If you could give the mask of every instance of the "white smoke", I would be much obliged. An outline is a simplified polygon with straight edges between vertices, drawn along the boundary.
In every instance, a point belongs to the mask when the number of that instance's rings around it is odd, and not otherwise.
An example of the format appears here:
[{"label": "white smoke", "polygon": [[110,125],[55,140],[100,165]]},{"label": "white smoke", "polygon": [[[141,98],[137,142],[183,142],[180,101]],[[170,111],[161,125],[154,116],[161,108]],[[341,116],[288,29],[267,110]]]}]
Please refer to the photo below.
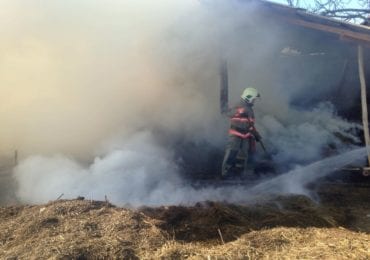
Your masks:
[{"label": "white smoke", "polygon": [[[168,146],[171,142],[159,142],[151,132],[159,131],[164,138],[191,141],[205,141],[217,147],[224,147],[228,121],[219,114],[219,83],[218,66],[221,58],[227,59],[229,67],[231,105],[238,100],[242,89],[250,85],[258,87],[263,99],[256,106],[257,125],[267,145],[274,153],[274,159],[279,163],[305,164],[322,158],[322,149],[329,144],[337,145],[338,152],[352,147],[343,146],[333,133],[339,133],[356,141],[352,131],[354,125],[336,116],[335,111],[330,105],[322,105],[310,111],[292,108],[289,104],[293,96],[312,91],[301,86],[278,84],[281,73],[277,55],[284,46],[284,29],[260,17],[255,6],[237,1],[176,1],[164,0],[152,2],[141,0],[109,1],[29,1],[25,6],[23,1],[5,0],[1,2],[0,14],[7,22],[0,37],[0,80],[2,84],[0,96],[7,97],[0,108],[0,120],[4,127],[0,128],[0,153],[18,149],[24,158],[14,172],[19,185],[18,196],[24,202],[37,203],[55,199],[63,193],[65,198],[81,196],[94,199],[103,199],[105,195],[114,203],[140,205],[144,204],[157,205],[211,199],[224,200],[238,194],[224,189],[196,191],[182,184],[173,151],[179,147]],[[299,82],[300,74],[294,70],[290,72],[293,82]],[[120,142],[116,139],[101,147],[111,136],[120,136]],[[318,86],[324,90],[332,85]],[[92,161],[86,164],[80,161]]]},{"label": "white smoke", "polygon": [[[292,108],[286,109],[283,116],[277,113],[269,115],[264,115],[259,122],[261,131],[264,135],[269,137],[268,141],[275,150],[276,155],[273,159],[282,164],[287,164],[291,163],[298,164],[306,164],[330,155],[330,151],[325,151],[329,154],[325,154],[324,148],[331,145],[336,152],[342,152],[355,147],[352,143],[359,143],[360,141],[355,132],[361,127],[358,124],[347,121],[335,115],[335,108],[329,103],[322,103],[311,110],[299,110]],[[338,137],[339,134],[343,139],[347,139],[347,145]]]},{"label": "white smoke", "polygon": [[311,183],[333,172],[342,170],[340,169],[352,163],[363,163],[366,155],[366,148],[358,148],[353,150],[312,163],[306,166],[298,166],[294,169],[282,175],[263,182],[250,189],[249,192],[255,196],[258,194],[260,195],[268,193],[275,194],[282,194],[286,193],[291,194],[299,194],[310,195],[306,185]]},{"label": "white smoke", "polygon": [[133,205],[150,204],[169,201],[174,194],[181,181],[178,175],[178,170],[170,154],[156,144],[151,134],[146,131],[135,135],[118,149],[113,150],[101,157],[96,157],[92,165],[84,166],[71,159],[60,155],[51,157],[35,156],[29,157],[14,169],[14,173],[19,185],[18,194],[20,200],[29,203],[41,203],[58,198],[61,194],[65,198],[74,198],[81,196],[90,199],[97,199],[104,200],[105,196],[111,201],[118,204],[128,203]]},{"label": "white smoke", "polygon": [[[351,163],[362,161],[367,148],[361,148],[339,155],[313,163],[304,167],[302,166],[282,175],[262,182],[255,186],[250,187],[236,186],[226,186],[215,188],[205,188],[197,189],[183,182],[178,175],[177,168],[172,162],[171,157],[163,150],[155,145],[147,133],[137,135],[133,142],[125,145],[120,150],[116,150],[101,158],[97,158],[90,166],[85,168],[70,159],[58,156],[52,158],[38,157],[31,157],[15,168],[15,174],[19,182],[18,196],[21,201],[31,203],[44,203],[63,194],[64,198],[76,198],[81,195],[88,199],[101,200],[107,198],[116,205],[131,205],[136,207],[146,205],[154,206],[179,204],[189,205],[208,200],[217,201],[224,201],[236,203],[253,203],[270,194],[300,194],[309,195],[306,185],[335,171]],[[143,141],[148,146],[142,147]]]}]

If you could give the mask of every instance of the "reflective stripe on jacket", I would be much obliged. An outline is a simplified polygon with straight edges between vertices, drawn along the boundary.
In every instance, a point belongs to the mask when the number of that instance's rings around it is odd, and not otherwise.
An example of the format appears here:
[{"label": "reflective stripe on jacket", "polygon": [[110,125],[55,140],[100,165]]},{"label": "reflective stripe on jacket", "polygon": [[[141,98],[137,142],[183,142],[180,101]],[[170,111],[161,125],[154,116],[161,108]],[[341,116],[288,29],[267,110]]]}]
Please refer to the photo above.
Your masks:
[{"label": "reflective stripe on jacket", "polygon": [[229,134],[236,136],[243,139],[247,139],[259,135],[254,126],[255,120],[254,116],[254,112],[251,104],[248,103],[243,100],[241,100],[238,105],[229,111],[228,115],[230,118],[230,125]]}]

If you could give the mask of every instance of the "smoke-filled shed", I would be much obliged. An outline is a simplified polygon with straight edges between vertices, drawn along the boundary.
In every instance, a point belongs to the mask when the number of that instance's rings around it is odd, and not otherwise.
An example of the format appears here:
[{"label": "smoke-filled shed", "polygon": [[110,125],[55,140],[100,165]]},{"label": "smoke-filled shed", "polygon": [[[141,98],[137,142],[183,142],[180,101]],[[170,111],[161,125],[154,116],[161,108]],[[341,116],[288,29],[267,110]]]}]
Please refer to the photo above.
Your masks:
[{"label": "smoke-filled shed", "polygon": [[[327,103],[333,106],[334,113],[347,120],[364,125],[364,134],[361,129],[357,134],[361,143],[370,144],[368,129],[367,100],[369,96],[366,92],[366,84],[370,79],[370,68],[367,63],[370,59],[370,28],[366,26],[353,24],[310,13],[304,10],[264,1],[238,1],[239,9],[235,12],[240,13],[240,3],[245,6],[245,12],[249,19],[241,26],[233,28],[234,32],[229,34],[244,34],[243,41],[227,39],[236,50],[230,51],[227,47],[225,52],[227,69],[221,66],[221,90],[220,94],[221,106],[221,111],[231,105],[224,100],[237,96],[240,89],[236,91],[232,89],[243,81],[269,90],[264,93],[268,97],[260,102],[258,109],[265,113],[271,113],[271,109],[265,109],[266,103],[282,102],[299,112],[314,109],[320,104]],[[265,124],[267,130],[265,135],[271,135],[273,131],[270,124]],[[285,142],[280,142],[281,150],[289,150],[289,145]],[[283,107],[276,105],[275,114],[280,109],[284,111]],[[283,135],[277,135],[276,139],[281,139]],[[245,66],[240,70],[240,63]],[[237,65],[232,63],[238,59]],[[301,154],[303,149],[296,152]],[[233,56],[233,52],[240,56]]]},{"label": "smoke-filled shed", "polygon": [[[235,29],[244,31],[247,35],[249,50],[245,51],[244,59],[248,59],[248,52],[252,53],[256,50],[268,45],[270,49],[266,50],[269,54],[264,57],[270,61],[265,63],[264,73],[257,73],[268,75],[269,82],[265,83],[269,85],[273,84],[278,89],[289,89],[289,103],[294,106],[307,108],[323,101],[329,101],[334,104],[339,114],[354,121],[361,121],[360,83],[359,70],[359,45],[363,52],[365,83],[370,81],[370,68],[367,63],[370,59],[370,28],[362,25],[357,25],[332,19],[318,15],[309,13],[304,10],[264,1],[247,0],[241,2],[246,4],[249,13],[256,22],[253,29],[249,25]],[[272,33],[275,42],[270,45],[266,42],[270,41]],[[232,76],[232,64],[228,64],[231,68],[229,72]],[[266,29],[266,33],[259,31]],[[259,83],[264,80],[259,78]]]}]

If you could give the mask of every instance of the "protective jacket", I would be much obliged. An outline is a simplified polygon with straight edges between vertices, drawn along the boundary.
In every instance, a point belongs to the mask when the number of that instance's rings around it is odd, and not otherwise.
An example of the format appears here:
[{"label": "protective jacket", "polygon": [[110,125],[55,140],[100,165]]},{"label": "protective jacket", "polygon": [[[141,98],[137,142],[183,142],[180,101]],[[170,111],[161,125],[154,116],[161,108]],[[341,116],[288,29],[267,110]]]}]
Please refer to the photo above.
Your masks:
[{"label": "protective jacket", "polygon": [[230,125],[229,134],[244,139],[248,139],[254,137],[258,142],[261,138],[255,127],[255,120],[253,108],[253,104],[248,103],[242,99],[234,108],[233,108],[227,113],[230,118]]}]

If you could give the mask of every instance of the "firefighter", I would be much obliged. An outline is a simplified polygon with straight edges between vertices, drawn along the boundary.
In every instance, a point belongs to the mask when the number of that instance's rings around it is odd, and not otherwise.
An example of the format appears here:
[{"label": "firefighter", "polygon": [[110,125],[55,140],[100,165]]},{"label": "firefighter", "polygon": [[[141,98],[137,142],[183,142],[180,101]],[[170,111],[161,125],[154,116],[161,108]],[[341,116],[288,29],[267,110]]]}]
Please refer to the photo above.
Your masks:
[{"label": "firefighter", "polygon": [[243,176],[246,177],[253,177],[250,176],[253,169],[253,163],[248,164],[248,161],[252,161],[256,146],[256,141],[260,141],[261,137],[254,126],[255,120],[253,106],[255,102],[260,96],[259,92],[254,88],[248,87],[242,93],[240,102],[233,108],[228,111],[228,117],[230,117],[230,121],[229,138],[224,157],[222,167],[222,178],[226,178],[230,176],[230,171],[236,164],[238,154],[241,153],[244,159]]}]

